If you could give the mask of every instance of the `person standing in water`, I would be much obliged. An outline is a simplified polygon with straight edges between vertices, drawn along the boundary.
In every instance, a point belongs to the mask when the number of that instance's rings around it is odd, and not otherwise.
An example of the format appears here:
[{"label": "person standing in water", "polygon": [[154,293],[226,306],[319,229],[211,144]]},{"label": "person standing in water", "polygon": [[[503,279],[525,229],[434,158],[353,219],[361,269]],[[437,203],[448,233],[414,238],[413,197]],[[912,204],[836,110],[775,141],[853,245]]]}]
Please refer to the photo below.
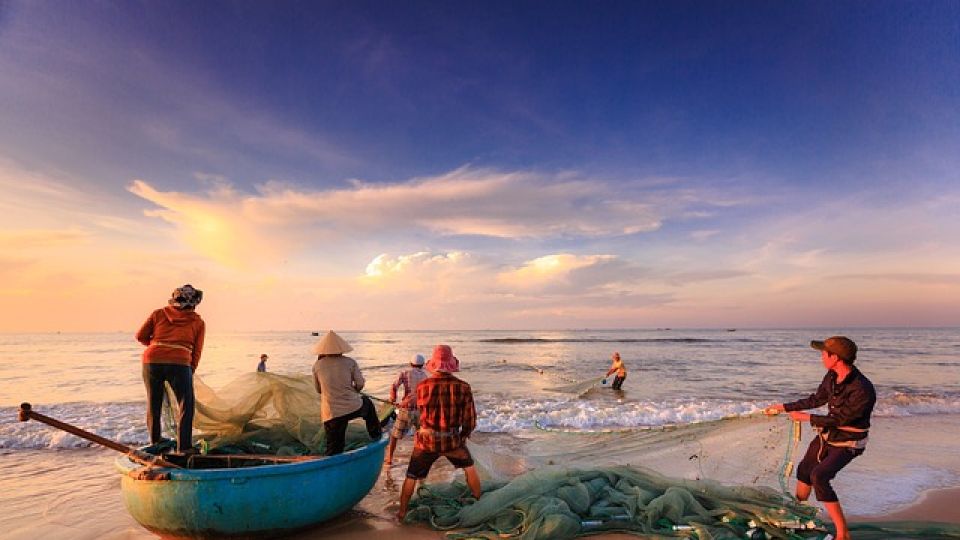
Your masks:
[{"label": "person standing in water", "polygon": [[[390,400],[397,408],[397,418],[392,430],[385,460],[385,464],[391,464],[398,440],[403,438],[409,428],[419,429],[419,412],[417,408],[417,386],[430,375],[424,369],[425,359],[423,355],[416,354],[411,360],[408,368],[401,371],[398,377],[391,387]],[[403,398],[398,404],[397,400],[398,388],[403,388]]]},{"label": "person standing in water", "polygon": [[604,377],[608,377],[612,374],[617,373],[612,384],[612,388],[615,390],[621,390],[622,385],[627,375],[627,371],[620,356],[619,352],[614,352],[611,357],[612,361],[611,367]]},{"label": "person standing in water", "polygon": [[264,353],[260,355],[260,361],[258,364],[257,368],[257,372],[267,372],[266,363],[268,359],[268,355]]},{"label": "person standing in water", "polygon": [[[872,411],[877,400],[873,384],[854,365],[857,355],[857,345],[845,336],[835,336],[822,341],[811,341],[810,345],[821,352],[821,360],[827,371],[816,392],[804,399],[766,407],[765,414],[772,415],[787,411],[793,421],[808,421],[820,434],[812,441],[797,469],[796,498],[806,502],[813,488],[818,500],[823,503],[836,529],[836,540],[851,540],[844,513],[837,496],[830,483],[839,471],[865,450]],[[820,407],[825,404],[829,407],[826,415],[811,414],[799,411]]]},{"label": "person standing in water", "polygon": [[205,324],[195,309],[202,299],[204,293],[187,284],[174,290],[166,307],[153,311],[136,334],[136,339],[146,347],[142,357],[142,375],[146,389],[148,405],[146,419],[151,445],[161,441],[161,414],[164,392],[164,383],[169,383],[177,400],[178,419],[177,450],[182,453],[192,449],[192,425],[195,408],[193,377],[201,357],[205,335]]}]

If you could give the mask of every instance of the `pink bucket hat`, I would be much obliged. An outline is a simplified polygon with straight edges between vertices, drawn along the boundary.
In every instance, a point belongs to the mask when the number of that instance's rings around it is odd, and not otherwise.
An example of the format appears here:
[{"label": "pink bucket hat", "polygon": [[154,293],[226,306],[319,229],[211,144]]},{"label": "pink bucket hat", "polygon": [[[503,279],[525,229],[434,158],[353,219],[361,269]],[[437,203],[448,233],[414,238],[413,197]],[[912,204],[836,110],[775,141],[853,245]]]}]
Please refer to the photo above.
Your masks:
[{"label": "pink bucket hat", "polygon": [[451,347],[447,345],[438,345],[434,348],[432,356],[425,366],[427,370],[433,372],[446,372],[451,373],[459,371],[459,362],[457,358],[453,356]]}]

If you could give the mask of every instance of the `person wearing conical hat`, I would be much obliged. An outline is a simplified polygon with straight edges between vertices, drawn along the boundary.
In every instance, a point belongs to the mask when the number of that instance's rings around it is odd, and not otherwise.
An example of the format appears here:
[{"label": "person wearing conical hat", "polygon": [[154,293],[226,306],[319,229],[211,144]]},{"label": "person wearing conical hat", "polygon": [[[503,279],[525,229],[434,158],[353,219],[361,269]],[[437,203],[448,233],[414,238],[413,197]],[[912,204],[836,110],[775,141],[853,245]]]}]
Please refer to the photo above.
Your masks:
[{"label": "person wearing conical hat", "polygon": [[136,334],[136,339],[146,347],[142,357],[142,374],[147,392],[147,424],[151,445],[161,441],[161,414],[163,398],[165,392],[164,383],[169,383],[176,397],[178,416],[177,448],[179,452],[192,451],[192,425],[195,409],[193,374],[198,367],[205,339],[205,323],[195,309],[203,297],[203,292],[187,284],[174,290],[165,307],[153,311]]},{"label": "person wearing conical hat", "polygon": [[[390,440],[385,460],[385,464],[391,464],[397,441],[403,437],[411,427],[415,429],[419,428],[419,413],[417,407],[417,386],[430,375],[424,370],[425,358],[420,354],[415,354],[409,363],[409,367],[401,371],[391,388],[389,400],[397,406],[397,418],[390,435]],[[397,402],[399,388],[403,388],[403,397],[401,401]]]},{"label": "person wearing conical hat", "polygon": [[369,398],[360,394],[365,382],[357,362],[344,354],[353,350],[349,344],[333,331],[329,331],[313,348],[318,357],[312,369],[315,387],[321,398],[321,413],[326,439],[326,455],[330,456],[343,453],[347,425],[351,419],[363,417],[368,433],[372,440],[377,441],[382,436],[381,426],[375,406]]},{"label": "person wearing conical hat", "polygon": [[426,363],[426,369],[434,374],[417,385],[417,404],[420,414],[420,425],[414,440],[414,447],[401,491],[400,506],[397,516],[402,522],[407,512],[408,505],[417,481],[425,479],[435,461],[444,456],[456,468],[464,469],[466,482],[475,498],[479,499],[481,495],[480,481],[471,455],[466,445],[467,439],[476,427],[476,411],[470,385],[452,374],[459,371],[459,362],[448,345],[437,345],[430,360]]}]

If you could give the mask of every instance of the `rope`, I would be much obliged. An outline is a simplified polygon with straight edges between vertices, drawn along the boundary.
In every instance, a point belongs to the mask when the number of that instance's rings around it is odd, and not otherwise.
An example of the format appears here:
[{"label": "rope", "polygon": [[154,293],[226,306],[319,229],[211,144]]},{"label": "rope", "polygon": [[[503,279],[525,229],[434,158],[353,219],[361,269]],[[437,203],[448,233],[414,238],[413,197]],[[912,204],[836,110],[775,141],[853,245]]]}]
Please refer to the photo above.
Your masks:
[{"label": "rope", "polygon": [[801,440],[801,422],[797,421],[792,421],[792,428],[787,434],[787,438],[784,459],[779,471],[780,475],[779,482],[784,495],[790,498],[794,496],[790,493],[789,486],[789,478],[792,473],[794,466],[794,456]]},{"label": "rope", "polygon": [[392,402],[386,399],[381,398],[362,392],[360,392],[361,395],[370,398],[370,399],[395,406],[396,405]]}]

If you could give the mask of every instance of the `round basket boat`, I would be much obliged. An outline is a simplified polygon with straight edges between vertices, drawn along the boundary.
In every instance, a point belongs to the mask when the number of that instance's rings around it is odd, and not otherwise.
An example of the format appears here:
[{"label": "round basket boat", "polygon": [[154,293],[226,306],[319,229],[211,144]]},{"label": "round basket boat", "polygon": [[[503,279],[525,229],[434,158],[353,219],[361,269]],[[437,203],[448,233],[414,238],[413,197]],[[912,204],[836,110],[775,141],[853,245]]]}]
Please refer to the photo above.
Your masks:
[{"label": "round basket boat", "polygon": [[121,489],[125,506],[134,519],[147,529],[168,537],[196,538],[210,536],[259,536],[279,534],[309,527],[330,519],[348,510],[365,497],[375,484],[381,470],[387,437],[366,446],[339,455],[296,462],[237,468],[197,469],[155,468],[143,475],[143,466],[125,456],[117,459],[116,466],[122,474]]}]

